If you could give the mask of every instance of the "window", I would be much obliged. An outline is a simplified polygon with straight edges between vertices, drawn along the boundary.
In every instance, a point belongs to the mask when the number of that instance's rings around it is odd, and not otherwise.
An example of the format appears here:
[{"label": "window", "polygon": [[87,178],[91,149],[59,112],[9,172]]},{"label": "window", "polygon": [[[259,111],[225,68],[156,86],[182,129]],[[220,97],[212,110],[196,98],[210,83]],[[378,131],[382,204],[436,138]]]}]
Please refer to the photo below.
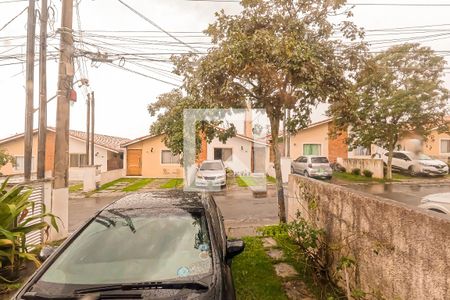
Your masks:
[{"label": "window", "polygon": [[[24,170],[24,156],[16,156],[14,157],[15,161],[14,168],[15,171],[19,171],[23,172]],[[35,170],[35,161],[33,156],[31,166],[32,170]]]},{"label": "window", "polygon": [[329,163],[328,159],[325,157],[312,157],[311,159],[311,163],[317,163],[322,164]]},{"label": "window", "polygon": [[178,164],[180,163],[180,159],[179,155],[175,155],[169,150],[162,150],[161,153],[161,163],[164,164]]},{"label": "window", "polygon": [[321,145],[319,144],[304,144],[303,147],[303,155],[321,155]]},{"label": "window", "polygon": [[82,167],[87,165],[87,158],[86,154],[70,154],[70,167]]},{"label": "window", "polygon": [[232,149],[230,148],[214,148],[214,160],[231,161],[232,159]]},{"label": "window", "polygon": [[441,151],[439,152],[443,153],[448,154],[450,153],[450,139],[445,139],[447,140],[442,139],[440,143],[441,143]]}]

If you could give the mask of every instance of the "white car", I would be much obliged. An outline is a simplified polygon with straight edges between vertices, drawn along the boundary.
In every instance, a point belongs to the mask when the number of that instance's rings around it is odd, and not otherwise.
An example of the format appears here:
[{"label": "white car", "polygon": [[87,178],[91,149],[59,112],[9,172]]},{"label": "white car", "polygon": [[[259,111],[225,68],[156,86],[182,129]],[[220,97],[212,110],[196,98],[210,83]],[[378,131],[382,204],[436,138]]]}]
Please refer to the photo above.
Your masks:
[{"label": "white car", "polygon": [[207,160],[203,161],[198,170],[196,175],[195,184],[198,187],[202,187],[206,188],[209,187],[226,187],[226,172],[224,164],[221,160]]},{"label": "white car", "polygon": [[426,196],[422,199],[421,203],[418,207],[439,213],[450,214],[450,193],[437,193],[439,194],[434,194]]},{"label": "white car", "polygon": [[[393,156],[392,162],[392,166],[393,170],[401,171],[406,172],[413,176],[418,174],[440,176],[449,174],[449,169],[448,165],[443,162],[439,160],[434,159],[424,154],[417,154],[417,155],[412,152],[406,151],[394,151]],[[387,164],[388,158],[388,152],[381,156],[385,164]]]}]

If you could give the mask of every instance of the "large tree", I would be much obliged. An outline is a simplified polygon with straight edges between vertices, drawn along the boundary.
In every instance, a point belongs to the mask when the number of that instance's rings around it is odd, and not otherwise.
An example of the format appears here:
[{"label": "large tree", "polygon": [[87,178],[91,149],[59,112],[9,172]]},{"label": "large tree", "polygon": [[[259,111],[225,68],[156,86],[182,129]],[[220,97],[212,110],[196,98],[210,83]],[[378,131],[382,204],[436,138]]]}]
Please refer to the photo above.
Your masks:
[{"label": "large tree", "polygon": [[329,110],[330,114],[334,117],[337,128],[343,129],[350,128],[349,132],[348,141],[351,147],[376,145],[388,151],[387,171],[386,178],[392,179],[392,159],[396,144],[410,133],[417,133],[426,139],[435,128],[441,131],[449,130],[444,118],[448,112],[448,91],[444,86],[443,80],[445,60],[428,47],[423,47],[418,44],[402,44],[391,48],[368,59],[356,78],[353,97],[349,97],[346,103],[334,103]]},{"label": "large tree", "polygon": [[[280,154],[277,142],[280,131],[280,123],[286,109],[291,110],[291,118],[287,126],[289,131],[293,133],[307,126],[310,121],[311,110],[318,102],[335,102],[345,99],[352,70],[359,64],[360,52],[365,46],[357,41],[362,37],[362,33],[349,19],[352,14],[348,11],[341,11],[344,0],[317,1],[274,0],[243,0],[241,4],[243,8],[239,15],[227,15],[222,11],[215,14],[217,19],[206,31],[214,45],[205,56],[186,55],[175,59],[177,73],[184,77],[184,88],[189,96],[198,101],[206,108],[218,108],[245,107],[245,103],[250,103],[252,108],[265,110],[270,121],[271,141],[271,149],[275,159],[274,164],[277,182],[277,191],[280,222],[286,221],[280,161]],[[336,23],[331,22],[330,17],[340,21]]]}]

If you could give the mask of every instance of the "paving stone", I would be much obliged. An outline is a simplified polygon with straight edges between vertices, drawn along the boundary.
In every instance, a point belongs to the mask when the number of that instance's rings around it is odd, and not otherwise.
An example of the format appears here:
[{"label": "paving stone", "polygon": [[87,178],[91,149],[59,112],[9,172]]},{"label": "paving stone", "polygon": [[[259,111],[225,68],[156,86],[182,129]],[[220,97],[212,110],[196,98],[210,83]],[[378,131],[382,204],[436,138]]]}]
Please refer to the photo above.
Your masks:
[{"label": "paving stone", "polygon": [[272,238],[271,237],[267,237],[262,239],[263,243],[263,247],[266,248],[270,248],[275,247],[277,246],[277,242]]},{"label": "paving stone", "polygon": [[297,300],[312,300],[316,299],[315,297],[311,295],[304,282],[299,280],[292,280],[294,281],[290,281],[283,283],[283,287],[285,291],[288,298],[288,299]]},{"label": "paving stone", "polygon": [[297,271],[290,265],[285,263],[279,263],[275,265],[274,264],[275,271],[277,275],[278,276],[282,278],[294,277],[298,275]]},{"label": "paving stone", "polygon": [[271,249],[266,253],[274,260],[279,260],[283,259],[284,255],[283,251],[278,249]]}]

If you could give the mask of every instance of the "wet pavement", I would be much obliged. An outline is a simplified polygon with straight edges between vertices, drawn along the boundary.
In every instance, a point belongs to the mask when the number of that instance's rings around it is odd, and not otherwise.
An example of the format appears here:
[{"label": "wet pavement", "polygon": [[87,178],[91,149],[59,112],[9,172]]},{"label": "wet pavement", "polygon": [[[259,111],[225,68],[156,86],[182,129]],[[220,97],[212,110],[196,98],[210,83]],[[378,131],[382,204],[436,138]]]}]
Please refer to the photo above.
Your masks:
[{"label": "wet pavement", "polygon": [[401,183],[379,184],[347,184],[344,186],[357,190],[400,202],[413,206],[418,206],[421,202],[422,198],[428,195],[440,193],[450,192],[450,183],[445,183]]},{"label": "wet pavement", "polygon": [[[269,188],[266,197],[258,198],[254,197],[251,190],[247,188],[237,188],[235,187],[224,191],[213,193],[217,204],[220,208],[224,218],[225,227],[227,228],[227,235],[234,237],[238,237],[256,234],[256,228],[266,225],[270,225],[278,223],[278,218],[277,214],[278,210],[275,192],[274,188]],[[116,200],[124,196],[120,194],[109,193],[100,195],[90,198],[74,198],[69,200],[69,232],[72,232],[83,224],[99,210]]]}]

